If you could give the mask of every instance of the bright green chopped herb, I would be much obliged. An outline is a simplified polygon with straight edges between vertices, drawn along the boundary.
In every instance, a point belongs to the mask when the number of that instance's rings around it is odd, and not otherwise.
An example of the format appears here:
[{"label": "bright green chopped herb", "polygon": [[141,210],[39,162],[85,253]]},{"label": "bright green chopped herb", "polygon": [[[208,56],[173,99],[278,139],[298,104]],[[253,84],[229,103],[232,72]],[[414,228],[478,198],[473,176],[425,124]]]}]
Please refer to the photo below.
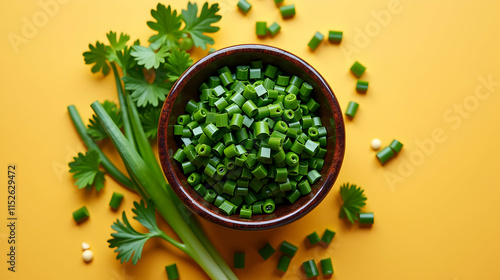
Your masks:
[{"label": "bright green chopped herb", "polygon": [[361,211],[361,208],[366,205],[365,201],[368,200],[364,194],[364,190],[357,186],[347,183],[340,186],[340,193],[343,203],[340,210],[339,217],[342,218],[346,218],[352,223],[358,220],[358,216]]}]

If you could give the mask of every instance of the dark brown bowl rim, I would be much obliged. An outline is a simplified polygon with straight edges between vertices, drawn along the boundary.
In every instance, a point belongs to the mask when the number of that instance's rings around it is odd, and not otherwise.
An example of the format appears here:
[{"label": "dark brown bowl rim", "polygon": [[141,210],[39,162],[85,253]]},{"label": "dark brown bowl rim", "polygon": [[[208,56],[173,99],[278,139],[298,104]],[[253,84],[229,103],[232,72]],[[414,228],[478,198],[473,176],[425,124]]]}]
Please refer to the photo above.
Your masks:
[{"label": "dark brown bowl rim", "polygon": [[[188,68],[172,87],[168,96],[164,103],[160,117],[158,129],[158,151],[163,171],[169,183],[181,187],[171,187],[174,191],[190,210],[210,221],[228,228],[248,230],[258,230],[269,229],[288,224],[299,219],[316,207],[326,196],[331,189],[338,176],[343,161],[345,149],[345,133],[343,117],[338,101],[326,80],[309,64],[295,55],[284,50],[272,46],[256,44],[243,44],[226,47],[204,57]],[[321,91],[325,94],[334,115],[336,138],[332,163],[328,170],[327,177],[317,193],[299,208],[282,216],[263,221],[250,220],[246,221],[232,219],[228,216],[214,213],[198,202],[186,191],[175,174],[172,170],[172,164],[168,154],[166,130],[171,110],[175,100],[186,84],[198,71],[212,62],[235,53],[261,53],[280,57],[296,65],[314,80],[319,86]]]}]

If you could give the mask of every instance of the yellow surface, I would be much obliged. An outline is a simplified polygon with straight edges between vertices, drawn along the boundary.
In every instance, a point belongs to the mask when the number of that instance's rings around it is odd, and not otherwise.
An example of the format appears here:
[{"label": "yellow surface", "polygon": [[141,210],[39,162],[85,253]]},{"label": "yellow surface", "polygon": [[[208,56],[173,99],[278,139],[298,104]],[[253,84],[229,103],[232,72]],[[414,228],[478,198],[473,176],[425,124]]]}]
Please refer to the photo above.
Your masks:
[{"label": "yellow surface", "polygon": [[[500,226],[498,218],[500,189],[500,133],[498,127],[500,116],[500,40],[498,34],[500,2],[495,0],[462,1],[390,0],[351,1],[285,0],[286,4],[296,4],[297,14],[294,19],[283,21],[271,0],[252,0],[253,9],[245,17],[235,8],[236,0],[221,0],[221,30],[214,35],[216,48],[242,43],[263,43],[283,48],[305,59],[327,79],[344,109],[351,100],[361,104],[356,119],[346,122],[347,148],[342,171],[332,191],[321,205],[301,220],[279,229],[263,232],[236,232],[204,222],[204,227],[225,259],[231,264],[233,251],[247,251],[247,269],[235,271],[241,279],[305,279],[298,266],[305,260],[332,257],[335,269],[334,279],[434,279],[439,280],[498,279],[500,272],[498,261]],[[142,259],[136,266],[119,263],[107,245],[112,223],[120,214],[109,210],[108,204],[112,191],[123,191],[109,178],[101,193],[78,191],[66,165],[76,153],[85,150],[66,113],[66,105],[75,104],[84,118],[91,116],[90,103],[96,100],[116,100],[113,78],[90,74],[90,66],[84,65],[82,55],[89,43],[104,39],[109,30],[125,32],[145,43],[152,32],[145,24],[157,1],[59,1],[51,0],[29,1],[2,0],[0,4],[0,93],[0,168],[3,175],[0,194],[0,279],[166,279],[164,264],[177,263],[182,279],[205,279],[204,272],[193,262],[167,243],[154,241],[147,245]],[[365,210],[375,212],[376,223],[371,230],[350,226],[337,218],[339,206],[338,188],[342,182],[354,182],[365,188],[368,199]],[[15,273],[7,271],[7,165],[11,163],[17,164],[17,264]],[[300,246],[286,275],[276,273],[277,254],[264,263],[255,251],[267,241],[276,247],[283,239]],[[380,138],[385,147],[394,137],[405,144],[401,155],[382,168],[370,146],[372,138]],[[345,31],[342,45],[322,43],[314,53],[308,50],[307,43],[316,31],[326,34],[329,29]],[[306,248],[303,238],[314,230],[321,234],[326,227],[338,232],[329,248]],[[368,67],[363,79],[371,81],[367,95],[358,95],[354,90],[356,79],[348,70],[356,59]],[[254,25],[257,20],[277,21],[283,28],[275,38],[257,39],[254,34]],[[91,219],[78,227],[73,221],[70,212],[86,204],[91,213]],[[80,243],[84,241],[91,245],[95,258],[91,264],[82,263]],[[136,196],[128,192],[121,208],[129,213]],[[184,8],[187,1],[169,1],[176,9]],[[200,59],[206,52],[196,50],[193,57]],[[41,3],[55,3],[46,10]],[[109,143],[104,150],[113,151]]]}]

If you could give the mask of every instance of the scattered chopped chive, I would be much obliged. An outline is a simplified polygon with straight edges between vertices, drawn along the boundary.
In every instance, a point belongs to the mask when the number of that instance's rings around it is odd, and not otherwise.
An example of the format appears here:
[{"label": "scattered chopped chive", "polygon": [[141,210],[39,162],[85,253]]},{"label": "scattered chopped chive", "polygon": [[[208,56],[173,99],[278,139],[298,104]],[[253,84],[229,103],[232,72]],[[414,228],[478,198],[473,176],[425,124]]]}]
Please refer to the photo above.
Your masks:
[{"label": "scattered chopped chive", "polygon": [[282,3],[283,3],[284,0],[274,0],[274,1],[277,6]]},{"label": "scattered chopped chive", "polygon": [[374,213],[372,212],[363,212],[359,214],[359,223],[360,225],[365,224],[373,224],[374,222]]},{"label": "scattered chopped chive", "polygon": [[266,243],[262,248],[258,250],[258,252],[263,259],[266,260],[275,253],[275,249],[268,243]]},{"label": "scattered chopped chive", "polygon": [[237,269],[241,269],[245,268],[245,252],[235,252],[234,255],[234,263],[233,267]]},{"label": "scattered chopped chive", "polygon": [[356,91],[359,93],[366,93],[368,88],[369,82],[360,80],[358,80],[357,83],[356,87]]},{"label": "scattered chopped chive", "polygon": [[366,67],[361,64],[357,61],[351,66],[350,71],[358,78],[360,78],[362,76],[366,69]]},{"label": "scattered chopped chive", "polygon": [[389,146],[396,154],[400,152],[403,146],[403,144],[397,140],[395,139],[394,139]]},{"label": "scattered chopped chive", "polygon": [[308,182],[309,180],[310,185],[312,185],[316,182],[321,178],[321,174],[316,170],[312,170],[308,172],[307,176]]},{"label": "scattered chopped chive", "polygon": [[342,31],[329,31],[328,37],[328,41],[332,43],[338,44],[340,43],[342,39],[343,33]]},{"label": "scattered chopped chive", "polygon": [[325,258],[327,259],[323,259],[320,261],[322,272],[322,274],[325,276],[332,275],[334,272],[332,263],[331,258]]},{"label": "scattered chopped chive", "polygon": [[357,112],[359,105],[358,103],[352,101],[350,102],[349,103],[347,109],[345,113],[345,115],[346,115],[351,118],[354,118]]},{"label": "scattered chopped chive", "polygon": [[286,255],[290,257],[293,257],[295,254],[298,248],[298,247],[286,241],[281,242],[280,251],[284,253]]},{"label": "scattered chopped chive", "polygon": [[307,278],[311,278],[317,276],[319,276],[319,272],[317,268],[316,264],[314,260],[310,260],[303,263],[303,268]]},{"label": "scattered chopped chive", "polygon": [[167,266],[165,266],[167,274],[169,280],[175,280],[179,279],[179,275],[177,267],[175,263]]},{"label": "scattered chopped chive", "polygon": [[395,156],[393,149],[390,148],[390,147],[386,147],[380,151],[376,154],[377,159],[379,160],[382,165],[383,165],[386,163]]},{"label": "scattered chopped chive", "polygon": [[322,236],[321,241],[322,244],[325,245],[329,245],[334,237],[336,233],[335,232],[328,229],[325,229],[325,231]]},{"label": "scattered chopped chive", "polygon": [[273,199],[269,198],[265,200],[263,206],[263,212],[267,213],[268,214],[273,213],[275,209],[275,201]]},{"label": "scattered chopped chive", "polygon": [[267,34],[267,22],[265,22],[259,21],[261,22],[256,22],[256,35],[260,37],[266,36]]},{"label": "scattered chopped chive", "polygon": [[280,7],[280,11],[283,19],[289,18],[294,16],[296,13],[295,9],[295,5],[287,5],[289,6],[284,6]]},{"label": "scattered chopped chive", "polygon": [[251,9],[252,5],[245,0],[239,0],[238,4],[237,2],[237,6],[243,13],[244,14],[245,14]]},{"label": "scattered chopped chive", "polygon": [[73,214],[72,214],[75,221],[75,222],[80,223],[84,221],[89,218],[89,214],[88,209],[84,206],[79,209],[73,212]]},{"label": "scattered chopped chive", "polygon": [[281,27],[277,22],[275,22],[270,26],[269,25],[268,30],[271,35],[271,36],[275,36],[280,31]]},{"label": "scattered chopped chive", "polygon": [[286,272],[288,268],[291,261],[291,257],[290,257],[286,255],[282,255],[279,260],[277,267],[277,269],[282,271],[285,272]]},{"label": "scattered chopped chive", "polygon": [[307,236],[307,238],[310,244],[313,245],[317,244],[321,240],[319,236],[316,232],[316,231],[312,233]]},{"label": "scattered chopped chive", "polygon": [[309,48],[314,51],[319,45],[322,41],[324,37],[324,35],[319,32],[316,32],[314,36],[312,38],[308,44]]},{"label": "scattered chopped chive", "polygon": [[111,199],[109,205],[113,210],[117,210],[119,207],[123,199],[124,195],[120,193],[114,191]]}]

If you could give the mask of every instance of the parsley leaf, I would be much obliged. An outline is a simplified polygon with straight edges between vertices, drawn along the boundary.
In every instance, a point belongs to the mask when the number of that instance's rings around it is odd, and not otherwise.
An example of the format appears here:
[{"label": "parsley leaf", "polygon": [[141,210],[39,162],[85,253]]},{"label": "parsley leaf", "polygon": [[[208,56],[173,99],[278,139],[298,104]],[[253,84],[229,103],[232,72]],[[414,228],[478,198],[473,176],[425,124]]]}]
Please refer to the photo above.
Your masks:
[{"label": "parsley leaf", "polygon": [[73,174],[73,178],[78,180],[75,183],[80,189],[85,188],[89,191],[94,185],[96,190],[96,191],[100,191],[104,186],[104,172],[99,169],[100,161],[100,157],[97,151],[93,150],[90,150],[85,153],[87,154],[78,153],[78,157],[74,157],[74,160],[68,164],[70,168],[70,172],[76,174]]},{"label": "parsley leaf", "polygon": [[359,187],[355,185],[351,185],[347,184],[343,184],[340,188],[340,194],[342,198],[343,202],[340,212],[339,217],[342,218],[346,217],[352,223],[358,220],[358,216],[361,211],[361,208],[366,205],[365,201],[368,200],[364,194],[364,190]]},{"label": "parsley leaf", "polygon": [[183,51],[177,49],[173,49],[169,57],[167,58],[167,62],[165,66],[168,71],[167,76],[168,79],[173,82],[177,80],[184,72],[188,68],[193,64],[193,60],[191,59],[189,54]]},{"label": "parsley leaf", "polygon": [[177,15],[177,11],[171,9],[170,4],[167,9],[164,5],[159,3],[157,6],[157,10],[151,10],[151,14],[156,21],[148,21],[147,24],[150,28],[158,32],[158,34],[154,35],[149,38],[150,45],[153,49],[157,49],[161,46],[164,45],[170,48],[178,47],[178,43],[179,39],[183,37],[183,33],[180,29],[182,23],[181,19],[181,15]]},{"label": "parsley leaf", "polygon": [[161,106],[159,107],[154,107],[148,108],[143,112],[140,115],[140,119],[145,133],[147,138],[151,140],[155,140],[157,136],[158,125],[161,111]]},{"label": "parsley leaf", "polygon": [[145,47],[138,45],[132,46],[133,52],[132,50],[131,54],[135,59],[139,65],[144,65],[144,67],[148,69],[153,68],[159,68],[160,64],[165,62],[165,57],[169,56],[168,47],[163,46],[159,48],[156,52],[150,47]]},{"label": "parsley leaf", "polygon": [[135,219],[150,231],[147,233],[141,233],[136,231],[130,224],[124,211],[122,215],[123,223],[119,219],[110,227],[117,232],[111,233],[112,239],[107,240],[110,248],[117,248],[114,252],[118,252],[117,259],[121,259],[121,263],[129,261],[132,257],[132,263],[135,265],[141,256],[144,245],[151,237],[160,237],[165,234],[157,227],[155,216],[155,208],[150,201],[147,206],[142,199],[140,203],[134,202],[135,209],[131,209],[135,215],[134,218]]},{"label": "parsley leaf", "polygon": [[164,101],[166,96],[169,92],[170,87],[168,83],[154,83],[150,84],[143,78],[123,77],[122,80],[124,81],[125,89],[129,90],[133,90],[131,97],[136,102],[139,107],[144,107],[149,104],[155,107],[158,106],[159,101]]},{"label": "parsley leaf", "polygon": [[105,75],[109,74],[110,68],[107,62],[109,52],[111,48],[97,41],[95,46],[89,44],[89,51],[83,53],[85,64],[95,64],[91,69],[92,73],[96,73],[100,71]]},{"label": "parsley leaf", "polygon": [[[87,132],[93,139],[97,141],[102,140],[108,138],[108,136],[104,128],[99,120],[95,114],[94,114],[90,120],[89,119],[90,124],[88,125]],[[117,126],[121,128],[123,125],[121,117],[120,110],[117,105],[113,102],[106,100],[101,104],[105,110]]]},{"label": "parsley leaf", "polygon": [[189,2],[188,5],[187,10],[182,10],[182,16],[184,21],[186,25],[182,31],[189,33],[189,34],[193,40],[196,47],[201,47],[204,51],[207,47],[207,44],[214,45],[214,41],[212,38],[205,35],[202,33],[213,33],[219,30],[219,27],[210,25],[217,22],[221,19],[221,16],[216,14],[219,10],[218,4],[214,4],[209,7],[207,2],[203,6],[199,17],[197,16],[198,12],[198,7],[196,3],[193,4]]}]

